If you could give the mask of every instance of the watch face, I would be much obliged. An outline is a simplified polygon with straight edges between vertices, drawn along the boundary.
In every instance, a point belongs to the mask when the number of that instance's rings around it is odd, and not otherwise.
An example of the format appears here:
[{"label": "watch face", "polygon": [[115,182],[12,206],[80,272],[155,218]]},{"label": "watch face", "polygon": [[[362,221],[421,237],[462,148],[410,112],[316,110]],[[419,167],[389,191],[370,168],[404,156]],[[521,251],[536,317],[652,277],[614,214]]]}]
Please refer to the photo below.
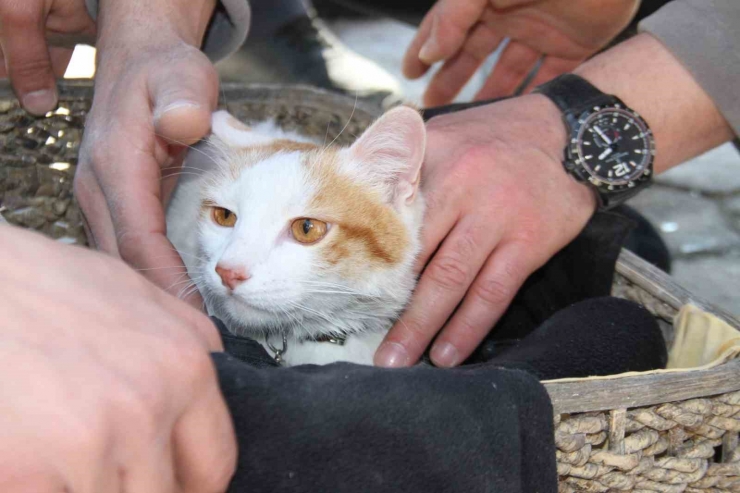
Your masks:
[{"label": "watch face", "polygon": [[579,120],[580,127],[572,143],[571,151],[575,160],[590,175],[589,180],[597,185],[603,184],[610,190],[626,188],[635,186],[635,181],[650,174],[654,150],[652,135],[644,121],[635,113],[618,105],[604,108],[595,107],[593,113],[588,113]]}]

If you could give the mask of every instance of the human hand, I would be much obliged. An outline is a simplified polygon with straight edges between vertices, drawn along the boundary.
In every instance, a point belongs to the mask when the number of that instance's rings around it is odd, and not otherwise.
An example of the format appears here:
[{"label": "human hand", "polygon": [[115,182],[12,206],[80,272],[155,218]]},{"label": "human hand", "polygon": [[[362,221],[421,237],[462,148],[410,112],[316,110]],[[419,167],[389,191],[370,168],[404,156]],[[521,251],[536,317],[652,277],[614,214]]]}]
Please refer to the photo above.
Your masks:
[{"label": "human hand", "polygon": [[219,389],[209,351],[222,349],[217,331],[205,315],[160,290],[116,259],[77,247],[61,245],[39,235],[10,226],[0,224],[0,311],[3,315],[3,328],[0,332],[0,366],[4,375],[0,382],[0,491],[25,492],[69,491],[73,492],[224,492],[235,468],[236,448],[231,419]]},{"label": "human hand", "polygon": [[190,285],[181,259],[166,237],[163,205],[176,180],[184,147],[197,141],[209,131],[211,114],[218,100],[218,77],[212,64],[198,48],[216,0],[171,0],[154,3],[142,0],[132,0],[125,2],[102,2],[99,16],[98,65],[94,101],[87,120],[75,182],[75,193],[86,219],[95,246],[103,251],[120,256],[160,286],[173,292],[192,292],[187,300],[199,307],[202,302],[197,292],[183,288]]},{"label": "human hand", "polygon": [[606,45],[629,24],[639,6],[639,0],[438,0],[422,22],[404,57],[403,70],[406,77],[414,79],[423,75],[434,63],[445,62],[432,79],[424,95],[424,103],[428,106],[450,103],[484,61],[499,45],[504,38],[511,38],[493,71],[474,99],[485,99],[508,96],[516,90],[538,61],[544,57],[541,67],[526,89],[532,88],[563,73],[570,72],[584,60]]},{"label": "human hand", "polygon": [[41,115],[56,107],[58,96],[54,77],[63,77],[72,54],[74,44],[87,38],[94,39],[95,33],[95,24],[88,14],[84,0],[5,0],[0,3],[0,56],[3,62],[0,67],[0,77],[9,77],[15,93],[24,108],[32,114]]},{"label": "human hand", "polygon": [[526,278],[575,237],[583,228],[595,210],[596,201],[592,191],[566,173],[560,160],[567,138],[559,110],[543,95],[529,95],[434,118],[427,125],[427,146],[421,185],[427,205],[421,252],[416,268],[423,273],[407,309],[388,334],[376,353],[374,361],[379,366],[407,366],[415,363],[436,336],[430,355],[435,365],[447,367],[457,365],[470,355],[499,319]]}]

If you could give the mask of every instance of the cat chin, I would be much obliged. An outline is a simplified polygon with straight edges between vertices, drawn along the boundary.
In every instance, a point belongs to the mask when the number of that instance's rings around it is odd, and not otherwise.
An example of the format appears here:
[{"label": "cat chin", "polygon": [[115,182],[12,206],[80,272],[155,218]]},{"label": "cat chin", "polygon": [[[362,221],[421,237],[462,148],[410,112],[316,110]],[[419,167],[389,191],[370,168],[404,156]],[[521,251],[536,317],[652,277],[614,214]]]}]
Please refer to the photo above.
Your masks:
[{"label": "cat chin", "polygon": [[240,335],[251,336],[251,337],[268,333],[281,333],[294,322],[295,318],[279,313],[273,312],[252,306],[238,299],[229,297],[225,297],[217,304],[217,308],[212,310],[212,314],[227,323],[229,330]]}]

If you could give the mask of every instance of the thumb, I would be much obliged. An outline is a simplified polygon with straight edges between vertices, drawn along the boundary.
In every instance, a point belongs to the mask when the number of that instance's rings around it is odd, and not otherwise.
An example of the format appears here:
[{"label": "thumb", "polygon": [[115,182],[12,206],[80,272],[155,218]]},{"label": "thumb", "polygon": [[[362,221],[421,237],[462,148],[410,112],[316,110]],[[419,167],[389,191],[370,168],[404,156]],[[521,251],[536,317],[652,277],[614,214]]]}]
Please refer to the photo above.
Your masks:
[{"label": "thumb", "polygon": [[489,0],[470,0],[462,2],[458,0],[440,0],[434,9],[431,31],[429,37],[421,48],[419,54],[419,59],[429,65],[450,58],[458,52],[467,38],[470,30],[480,21]]},{"label": "thumb", "polygon": [[150,96],[152,103],[155,130],[159,136],[176,144],[185,145],[193,144],[205,136],[210,129],[211,115],[217,104],[218,98],[218,75],[212,64],[200,51],[194,48],[185,56],[158,68],[154,74],[150,75],[149,84]]},{"label": "thumb", "polygon": [[37,3],[0,2],[0,41],[5,60],[6,69],[14,90],[23,107],[32,114],[42,115],[56,106],[58,97],[52,66],[44,32],[44,20],[43,4]]}]

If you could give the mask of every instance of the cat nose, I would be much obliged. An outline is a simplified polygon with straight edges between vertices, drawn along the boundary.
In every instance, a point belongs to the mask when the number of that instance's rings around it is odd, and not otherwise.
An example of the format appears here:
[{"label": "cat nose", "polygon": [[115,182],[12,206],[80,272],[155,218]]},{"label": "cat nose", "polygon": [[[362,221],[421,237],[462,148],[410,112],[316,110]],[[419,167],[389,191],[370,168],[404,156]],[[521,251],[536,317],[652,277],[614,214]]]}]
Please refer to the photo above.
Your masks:
[{"label": "cat nose", "polygon": [[250,276],[244,267],[230,268],[224,267],[218,264],[215,269],[216,273],[220,276],[223,285],[233,290],[239,285],[250,278]]}]

